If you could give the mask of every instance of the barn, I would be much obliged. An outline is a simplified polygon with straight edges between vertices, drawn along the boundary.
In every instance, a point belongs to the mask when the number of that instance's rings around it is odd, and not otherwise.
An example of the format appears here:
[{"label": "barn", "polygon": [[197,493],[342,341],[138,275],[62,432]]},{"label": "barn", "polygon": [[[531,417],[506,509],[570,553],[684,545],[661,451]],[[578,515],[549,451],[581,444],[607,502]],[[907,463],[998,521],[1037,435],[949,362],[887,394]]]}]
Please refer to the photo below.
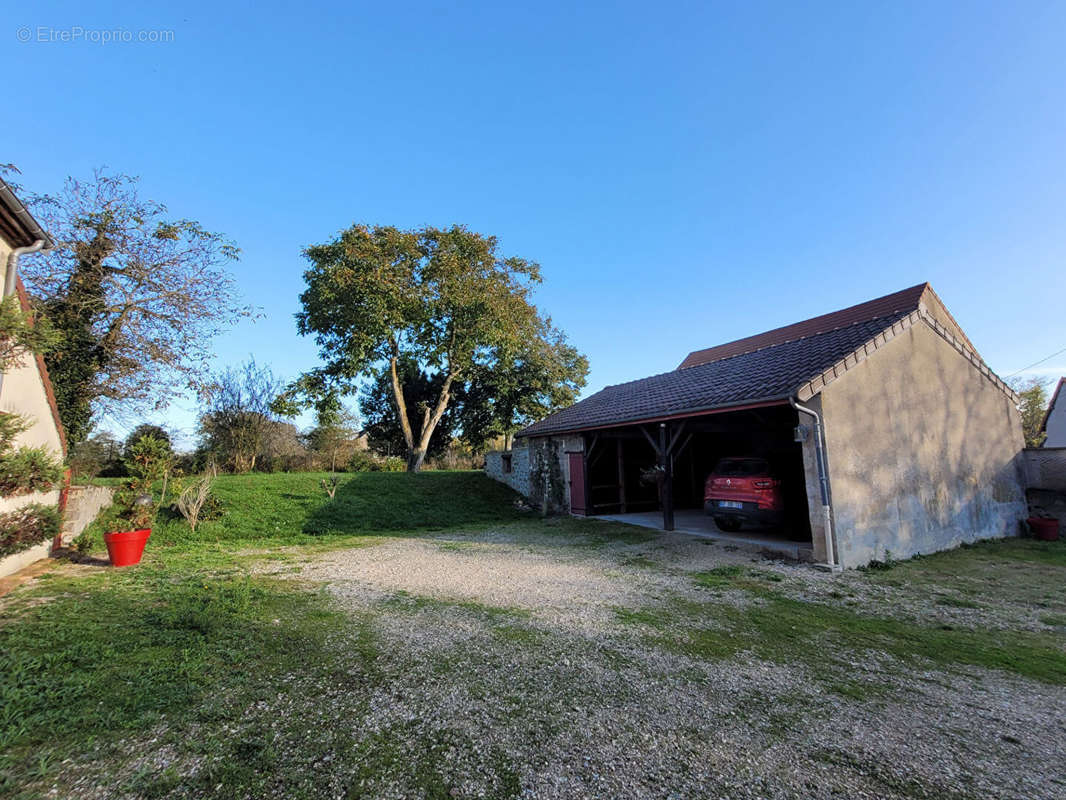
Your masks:
[{"label": "barn", "polygon": [[[520,431],[513,450],[487,456],[486,472],[518,489],[536,507],[720,537],[734,535],[772,550],[837,569],[946,549],[978,539],[1015,535],[1026,512],[1022,425],[1014,392],[989,368],[929,284],[922,284],[855,306],[717,346],[693,351],[669,372],[609,387]],[[785,522],[769,530],[721,532],[703,509],[704,480],[721,458],[758,457],[772,464],[784,492]]]}]

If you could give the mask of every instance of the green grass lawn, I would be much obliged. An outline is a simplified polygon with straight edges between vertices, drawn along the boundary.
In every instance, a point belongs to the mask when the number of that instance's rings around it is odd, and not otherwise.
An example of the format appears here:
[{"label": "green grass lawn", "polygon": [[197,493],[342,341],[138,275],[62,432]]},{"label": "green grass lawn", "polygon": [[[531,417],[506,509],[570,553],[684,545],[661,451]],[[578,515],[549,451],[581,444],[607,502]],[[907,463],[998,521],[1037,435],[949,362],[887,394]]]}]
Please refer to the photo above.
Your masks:
[{"label": "green grass lawn", "polygon": [[[320,485],[329,473],[279,473],[218,476],[213,490],[227,511],[220,520],[201,523],[194,535],[181,517],[164,508],[152,528],[148,548],[193,546],[204,543],[305,544],[339,536],[396,534],[414,531],[440,531],[512,522],[523,516],[514,507],[515,493],[507,487],[472,471],[433,471],[416,474],[376,472],[341,474],[339,487],[332,501]],[[98,536],[101,532],[99,524],[94,532]]]}]

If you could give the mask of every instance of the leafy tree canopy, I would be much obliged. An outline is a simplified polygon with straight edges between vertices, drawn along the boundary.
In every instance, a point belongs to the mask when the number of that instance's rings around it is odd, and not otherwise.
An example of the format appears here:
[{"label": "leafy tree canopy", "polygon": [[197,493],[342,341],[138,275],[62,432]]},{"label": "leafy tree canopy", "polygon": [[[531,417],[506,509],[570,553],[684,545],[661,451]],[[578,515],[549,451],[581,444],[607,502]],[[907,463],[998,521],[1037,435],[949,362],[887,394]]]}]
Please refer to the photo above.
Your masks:
[{"label": "leafy tree canopy", "polygon": [[1046,434],[1040,431],[1049,402],[1046,381],[1037,377],[1029,379],[1012,381],[1012,386],[1018,394],[1020,399],[1019,410],[1021,414],[1024,438],[1027,447],[1040,447],[1046,438]]},{"label": "leafy tree canopy", "polygon": [[123,448],[123,452],[132,452],[136,444],[143,438],[150,436],[164,443],[167,449],[172,452],[172,441],[170,436],[166,430],[160,426],[148,423],[142,423],[135,428],[126,438]]},{"label": "leafy tree canopy", "polygon": [[[354,392],[361,377],[388,381],[395,420],[399,425],[410,471],[420,470],[436,431],[461,389],[481,379],[499,369],[508,370],[519,354],[537,350],[536,341],[559,342],[564,339],[531,303],[531,290],[541,279],[538,265],[521,258],[499,256],[497,240],[460,227],[401,230],[395,227],[354,225],[330,243],[309,247],[305,253],[312,266],[304,273],[307,287],[301,296],[302,310],[296,315],[299,333],[314,336],[325,365],[302,376],[286,393],[290,402],[336,403],[337,396]],[[403,382],[421,377],[434,382],[432,396],[411,410]],[[486,414],[492,420],[506,416],[502,410]]]}]

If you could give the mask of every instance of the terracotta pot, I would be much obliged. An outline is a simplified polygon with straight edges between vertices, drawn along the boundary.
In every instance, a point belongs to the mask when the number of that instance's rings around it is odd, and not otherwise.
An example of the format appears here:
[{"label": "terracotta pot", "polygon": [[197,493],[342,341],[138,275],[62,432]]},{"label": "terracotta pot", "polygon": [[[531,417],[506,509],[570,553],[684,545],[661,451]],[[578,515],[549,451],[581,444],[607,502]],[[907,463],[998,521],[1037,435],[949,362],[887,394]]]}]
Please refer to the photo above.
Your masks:
[{"label": "terracotta pot", "polygon": [[112,565],[118,567],[133,565],[140,562],[147,541],[150,535],[150,529],[142,529],[133,531],[104,533],[104,539]]}]

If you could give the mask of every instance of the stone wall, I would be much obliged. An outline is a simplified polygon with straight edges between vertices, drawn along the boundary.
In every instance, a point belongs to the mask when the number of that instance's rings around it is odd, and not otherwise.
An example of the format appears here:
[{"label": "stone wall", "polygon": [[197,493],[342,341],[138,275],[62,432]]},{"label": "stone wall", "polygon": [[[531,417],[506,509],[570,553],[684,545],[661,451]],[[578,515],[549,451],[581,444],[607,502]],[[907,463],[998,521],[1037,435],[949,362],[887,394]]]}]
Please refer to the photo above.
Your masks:
[{"label": "stone wall", "polygon": [[[529,449],[521,444],[510,451],[496,451],[486,454],[485,472],[489,477],[508,485],[524,497],[528,499],[531,495],[530,478]],[[505,471],[505,461],[509,455],[512,469]]]},{"label": "stone wall", "polygon": [[1016,535],[1027,512],[1025,493],[1026,473],[1020,416],[1011,399],[961,354],[926,324],[918,324],[899,335],[876,353],[827,386],[822,393],[834,519],[841,560],[846,567],[943,550],[980,539]]},{"label": "stone wall", "polygon": [[[486,475],[510,486],[528,500],[530,504],[546,513],[569,513],[569,453],[584,451],[584,441],[582,436],[547,436],[518,439],[510,452],[493,452],[486,455]],[[508,454],[511,458],[511,472],[504,472],[504,459]]]},{"label": "stone wall", "polygon": [[71,486],[68,492],[67,503],[63,516],[62,539],[63,546],[67,545],[78,536],[95,520],[99,513],[111,504],[113,496],[113,489],[109,487],[97,486]]},{"label": "stone wall", "polygon": [[1024,454],[1029,488],[1053,491],[1066,492],[1066,447],[1045,447],[1043,448],[1026,448]]}]

